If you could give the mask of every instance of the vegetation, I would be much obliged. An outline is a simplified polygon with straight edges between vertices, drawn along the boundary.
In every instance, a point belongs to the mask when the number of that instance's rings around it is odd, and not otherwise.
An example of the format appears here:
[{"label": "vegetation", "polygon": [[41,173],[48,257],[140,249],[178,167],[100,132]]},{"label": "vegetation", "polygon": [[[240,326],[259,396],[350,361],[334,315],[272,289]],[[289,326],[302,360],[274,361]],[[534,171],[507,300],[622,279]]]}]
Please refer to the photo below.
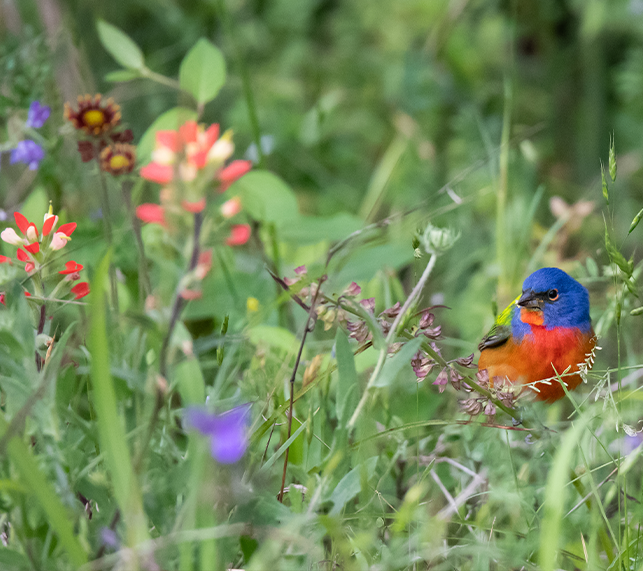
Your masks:
[{"label": "vegetation", "polygon": [[[21,0],[0,6],[0,291],[0,568],[5,569],[279,569],[638,570],[643,568],[640,384],[643,362],[640,238],[643,194],[640,132],[643,128],[643,5],[639,0],[498,2],[488,0],[377,2],[279,0],[103,3]],[[476,372],[477,344],[532,271],[545,266],[561,267],[588,288],[600,347],[585,371],[586,383],[553,405],[494,389]]]}]

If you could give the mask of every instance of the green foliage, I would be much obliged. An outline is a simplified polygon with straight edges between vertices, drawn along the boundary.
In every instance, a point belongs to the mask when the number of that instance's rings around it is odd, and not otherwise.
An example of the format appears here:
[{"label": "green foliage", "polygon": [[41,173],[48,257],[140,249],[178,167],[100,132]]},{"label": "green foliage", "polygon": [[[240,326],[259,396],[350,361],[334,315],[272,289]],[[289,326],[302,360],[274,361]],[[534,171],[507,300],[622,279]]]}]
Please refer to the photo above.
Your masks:
[{"label": "green foliage", "polygon": [[[636,2],[617,2],[607,10],[596,2],[299,2],[201,2],[152,5],[139,0],[94,6],[65,0],[56,3],[63,27],[35,2],[13,3],[0,20],[0,190],[3,231],[18,210],[40,229],[50,199],[61,223],[78,222],[70,242],[33,273],[16,256],[16,245],[1,242],[0,283],[6,305],[0,306],[0,563],[1,569],[75,569],[87,564],[106,569],[448,569],[639,570],[643,561],[640,384],[643,353],[639,283],[643,266],[637,235],[643,210],[640,132],[643,128],[643,34]],[[560,266],[588,287],[599,346],[582,386],[554,405],[519,398],[517,410],[477,420],[462,412],[459,401],[490,396],[466,360],[532,270]],[[188,120],[218,125],[228,137],[223,161],[196,170],[207,201],[196,215],[182,204],[195,175],[181,163],[199,146],[154,153],[157,131],[176,130]],[[234,433],[203,434],[186,422],[187,406],[206,411],[226,430],[225,412],[247,403],[247,448],[240,461],[225,465],[212,457],[211,442],[234,442]],[[120,105],[121,125],[96,137],[63,120],[63,106],[93,86]],[[133,172],[114,176],[78,155],[78,142],[102,153],[125,128],[132,128],[137,158]],[[36,171],[11,161],[11,151],[25,138],[42,145],[46,155]],[[69,259],[84,265],[80,278],[91,284],[91,296],[74,299],[62,268]],[[157,186],[138,174],[154,158],[170,166],[180,180]],[[225,165],[247,158],[254,167],[227,187],[218,182]],[[26,127],[29,106],[36,99],[53,108],[43,128]],[[135,214],[141,204],[163,207],[164,225],[141,223]],[[426,281],[392,333],[397,309],[424,276]],[[252,233],[246,244],[227,246],[233,227]],[[420,378],[423,354],[435,360]]]},{"label": "green foliage", "polygon": [[218,48],[202,37],[187,54],[181,63],[179,71],[179,80],[181,88],[192,95],[198,104],[202,105],[214,99],[224,84],[226,78],[225,61],[222,54]]}]

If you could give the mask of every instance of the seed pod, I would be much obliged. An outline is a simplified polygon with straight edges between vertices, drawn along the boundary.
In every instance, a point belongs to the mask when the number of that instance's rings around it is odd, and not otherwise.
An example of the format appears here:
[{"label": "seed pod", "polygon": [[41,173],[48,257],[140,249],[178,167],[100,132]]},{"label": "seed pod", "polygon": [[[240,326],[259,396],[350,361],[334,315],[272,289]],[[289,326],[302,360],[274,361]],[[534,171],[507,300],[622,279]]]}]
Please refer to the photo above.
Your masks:
[{"label": "seed pod", "polygon": [[636,228],[640,221],[643,216],[643,209],[641,209],[635,217],[632,222],[629,229],[628,234],[628,235]]},{"label": "seed pod", "polygon": [[613,183],[616,180],[617,168],[615,152],[615,143],[614,136],[613,133],[610,139],[609,159],[608,166],[611,179]]},{"label": "seed pod", "polygon": [[607,181],[606,179],[604,167],[601,160],[601,173],[602,189],[603,195],[607,205],[609,205],[609,195]]},{"label": "seed pod", "polygon": [[642,315],[643,313],[643,306],[631,310],[630,314],[631,316],[635,316]]}]

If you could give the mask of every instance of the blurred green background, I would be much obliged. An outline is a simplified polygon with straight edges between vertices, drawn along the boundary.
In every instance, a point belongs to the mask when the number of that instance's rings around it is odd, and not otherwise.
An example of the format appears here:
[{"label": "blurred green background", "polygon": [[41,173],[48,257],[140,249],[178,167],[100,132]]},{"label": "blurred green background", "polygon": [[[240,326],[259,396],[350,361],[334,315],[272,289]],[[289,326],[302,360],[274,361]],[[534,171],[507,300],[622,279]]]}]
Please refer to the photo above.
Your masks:
[{"label": "blurred green background", "polygon": [[[619,180],[613,188],[614,227],[625,229],[643,202],[640,139],[643,123],[643,2],[636,0],[605,2],[594,0],[521,2],[488,0],[363,2],[333,0],[155,1],[104,2],[51,0],[5,1],[0,9],[0,121],[8,122],[12,112],[38,97],[56,108],[83,93],[101,92],[113,96],[122,107],[124,123],[133,129],[136,142],[159,114],[179,103],[176,92],[146,80],[114,84],[105,77],[119,67],[99,43],[95,22],[100,18],[122,29],[140,45],[151,70],[175,78],[181,59],[199,37],[207,37],[224,51],[229,79],[218,98],[206,107],[202,120],[234,129],[238,156],[256,157],[256,141],[261,140],[264,167],[277,173],[296,191],[301,213],[328,216],[347,211],[365,223],[414,208],[414,213],[394,220],[386,239],[408,249],[391,248],[353,277],[368,281],[382,268],[408,268],[400,276],[408,285],[415,279],[410,242],[414,231],[428,220],[463,232],[448,260],[439,264],[430,288],[451,308],[446,331],[472,346],[493,320],[494,307],[510,302],[527,273],[545,264],[563,267],[592,287],[595,321],[606,298],[601,284],[592,286],[592,269],[608,263],[603,247],[599,160],[606,162],[610,135],[614,134],[619,160]],[[67,164],[78,161],[72,146],[60,140],[61,151],[41,169],[41,182],[77,216],[98,209],[98,198],[87,192],[87,181]],[[28,185],[14,186],[4,178],[0,192],[9,210],[24,200]],[[292,246],[283,253],[286,268],[314,261],[315,255]],[[635,250],[635,240],[623,246],[627,257]],[[352,280],[349,264],[344,277]]]}]

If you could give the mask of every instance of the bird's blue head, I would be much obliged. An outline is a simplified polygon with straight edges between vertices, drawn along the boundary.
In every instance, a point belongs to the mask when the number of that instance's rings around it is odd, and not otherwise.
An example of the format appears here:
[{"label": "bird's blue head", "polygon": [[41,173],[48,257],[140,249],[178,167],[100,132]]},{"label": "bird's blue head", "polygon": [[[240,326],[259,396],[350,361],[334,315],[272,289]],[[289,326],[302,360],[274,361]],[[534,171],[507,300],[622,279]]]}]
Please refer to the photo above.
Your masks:
[{"label": "bird's blue head", "polygon": [[533,273],[524,281],[522,294],[516,303],[517,307],[512,320],[512,326],[514,333],[520,336],[530,331],[530,325],[541,325],[548,329],[559,327],[577,328],[584,332],[590,331],[591,327],[589,308],[589,297],[587,289],[563,271],[557,268],[543,268]]}]

